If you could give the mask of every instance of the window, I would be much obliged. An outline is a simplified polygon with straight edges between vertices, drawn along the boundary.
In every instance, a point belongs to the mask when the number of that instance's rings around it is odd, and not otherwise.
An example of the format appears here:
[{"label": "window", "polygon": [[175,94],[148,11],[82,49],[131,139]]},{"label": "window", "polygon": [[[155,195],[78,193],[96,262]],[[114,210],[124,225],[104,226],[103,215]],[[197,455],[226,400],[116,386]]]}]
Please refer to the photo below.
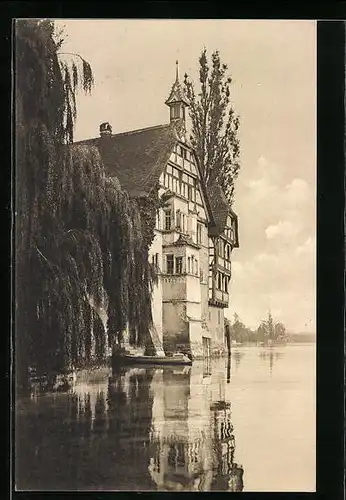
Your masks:
[{"label": "window", "polygon": [[220,238],[219,243],[219,254],[222,259],[224,256],[224,244],[222,240]]},{"label": "window", "polygon": [[218,276],[218,285],[217,287],[220,291],[222,288],[221,278],[221,274],[219,271]]},{"label": "window", "polygon": [[188,257],[188,273],[191,273],[191,259],[192,258]]},{"label": "window", "polygon": [[198,261],[196,258],[195,263],[195,275],[198,276]]},{"label": "window", "polygon": [[174,264],[173,255],[168,255],[166,256],[167,262],[167,274],[173,274],[174,270]]},{"label": "window", "polygon": [[221,322],[221,312],[222,311],[218,310],[218,323],[220,326]]},{"label": "window", "polygon": [[186,214],[182,214],[182,220],[181,227],[181,231],[186,234],[188,233],[188,216]]},{"label": "window", "polygon": [[165,230],[170,230],[171,228],[171,210],[167,210],[166,212],[165,210]]},{"label": "window", "polygon": [[159,254],[157,253],[155,254],[153,254],[152,257],[152,265],[158,267],[158,260]]},{"label": "window", "polygon": [[199,243],[199,245],[202,241],[202,224],[198,223],[197,224],[197,243]]},{"label": "window", "polygon": [[158,209],[156,216],[156,228],[160,230],[161,228],[160,216],[160,212]]},{"label": "window", "polygon": [[191,201],[195,202],[195,188],[193,186],[189,185],[188,186],[188,199]]},{"label": "window", "polygon": [[178,230],[182,230],[181,221],[181,217],[182,219],[181,215],[182,215],[180,210],[178,209],[176,212],[176,229]]},{"label": "window", "polygon": [[171,108],[171,116],[174,120],[174,118],[179,118],[180,114],[180,106],[177,102],[177,104],[174,104]]},{"label": "window", "polygon": [[189,197],[188,196],[188,185],[184,182],[182,182],[181,187],[181,195],[185,198]]},{"label": "window", "polygon": [[176,274],[182,274],[183,272],[183,258],[181,257],[176,257]]},{"label": "window", "polygon": [[226,275],[225,277],[225,290],[224,290],[227,294],[228,292],[228,287],[229,279]]}]

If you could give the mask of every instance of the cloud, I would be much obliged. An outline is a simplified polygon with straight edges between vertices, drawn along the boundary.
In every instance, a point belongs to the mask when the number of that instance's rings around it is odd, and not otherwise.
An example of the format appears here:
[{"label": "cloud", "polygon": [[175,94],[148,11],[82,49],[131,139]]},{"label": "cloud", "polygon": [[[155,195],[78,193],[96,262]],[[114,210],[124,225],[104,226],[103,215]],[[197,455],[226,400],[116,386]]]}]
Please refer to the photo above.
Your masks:
[{"label": "cloud", "polygon": [[304,243],[296,248],[295,253],[298,255],[315,255],[316,253],[316,239],[310,236]]},{"label": "cloud", "polygon": [[286,185],[285,190],[285,201],[290,205],[296,206],[301,205],[305,203],[309,200],[311,194],[309,186],[307,182],[300,178],[295,178],[290,184]]},{"label": "cloud", "polygon": [[266,228],[265,233],[267,238],[270,239],[281,238],[279,237],[289,238],[298,234],[300,230],[300,226],[293,222],[289,220],[282,221],[280,220],[277,224],[271,225]]},{"label": "cloud", "polygon": [[234,254],[232,265],[231,297],[230,314],[237,312],[246,324],[254,328],[270,309],[278,322],[282,320],[288,328],[299,331],[306,322],[312,328],[315,316],[315,237],[309,236],[304,242],[292,249],[286,246],[268,251],[263,250],[243,261],[240,251]]},{"label": "cloud", "polygon": [[249,190],[249,195],[252,199],[253,202],[257,203],[263,199],[267,199],[267,200],[275,194],[277,190],[276,186],[268,181],[265,177],[263,177],[256,180],[252,180],[246,183]]}]

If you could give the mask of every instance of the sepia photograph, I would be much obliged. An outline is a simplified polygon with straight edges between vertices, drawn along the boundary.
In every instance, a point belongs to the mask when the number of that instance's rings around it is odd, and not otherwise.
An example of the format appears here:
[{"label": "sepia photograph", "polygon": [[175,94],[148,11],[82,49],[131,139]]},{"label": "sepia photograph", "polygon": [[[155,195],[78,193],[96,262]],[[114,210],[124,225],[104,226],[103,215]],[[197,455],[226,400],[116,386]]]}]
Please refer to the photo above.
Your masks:
[{"label": "sepia photograph", "polygon": [[317,22],[312,20],[142,19],[22,19],[14,20],[14,225],[15,296],[14,335],[14,487],[16,491],[241,492],[316,492],[316,324]]}]

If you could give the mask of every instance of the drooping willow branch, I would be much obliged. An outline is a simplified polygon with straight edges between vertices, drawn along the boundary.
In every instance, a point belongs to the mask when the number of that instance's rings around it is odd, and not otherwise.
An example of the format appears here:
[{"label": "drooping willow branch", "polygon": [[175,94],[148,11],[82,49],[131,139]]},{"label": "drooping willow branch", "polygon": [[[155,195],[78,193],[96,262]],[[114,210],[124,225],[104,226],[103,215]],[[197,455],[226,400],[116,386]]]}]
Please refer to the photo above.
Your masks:
[{"label": "drooping willow branch", "polygon": [[[116,179],[107,179],[98,150],[71,144],[77,112],[75,98],[78,88],[89,91],[93,82],[90,66],[80,57],[83,64],[81,72],[73,61],[72,67],[59,59],[60,41],[54,41],[54,23],[50,21],[23,20],[16,23],[16,126],[16,172],[17,178],[16,197],[16,324],[18,369],[21,380],[26,377],[29,365],[42,373],[52,370],[59,370],[88,360],[94,351],[100,360],[105,355],[107,340],[109,347],[121,341],[124,329],[129,326],[132,344],[145,345],[151,323],[151,291],[155,275],[148,261],[148,249],[152,240],[156,201],[154,196],[149,200],[131,200]],[[107,333],[94,309],[107,302],[108,326]]]}]

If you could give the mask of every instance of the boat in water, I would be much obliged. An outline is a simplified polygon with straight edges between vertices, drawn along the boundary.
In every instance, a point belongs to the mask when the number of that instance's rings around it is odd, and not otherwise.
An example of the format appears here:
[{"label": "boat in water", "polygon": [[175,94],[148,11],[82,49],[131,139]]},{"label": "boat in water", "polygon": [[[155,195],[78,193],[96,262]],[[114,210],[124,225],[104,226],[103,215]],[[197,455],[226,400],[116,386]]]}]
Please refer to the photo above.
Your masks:
[{"label": "boat in water", "polygon": [[192,360],[187,356],[183,354],[175,354],[171,356],[150,356],[146,355],[126,354],[121,354],[117,355],[113,355],[113,362],[118,364],[135,365],[192,365]]}]

